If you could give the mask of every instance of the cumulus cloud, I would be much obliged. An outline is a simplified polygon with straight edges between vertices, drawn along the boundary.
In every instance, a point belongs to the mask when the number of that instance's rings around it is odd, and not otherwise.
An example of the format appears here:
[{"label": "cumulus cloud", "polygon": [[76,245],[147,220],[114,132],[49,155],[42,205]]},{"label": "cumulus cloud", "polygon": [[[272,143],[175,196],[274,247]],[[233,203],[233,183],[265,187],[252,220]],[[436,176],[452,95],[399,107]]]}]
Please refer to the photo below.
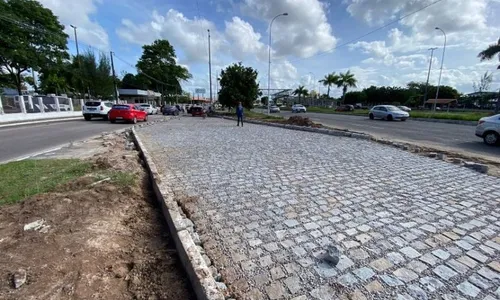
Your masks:
[{"label": "cumulus cloud", "polygon": [[242,10],[245,14],[256,18],[262,21],[266,27],[269,23],[276,15],[287,12],[289,15],[285,17],[281,17],[274,22],[272,27],[273,47],[280,56],[292,55],[300,57],[310,57],[319,52],[330,51],[336,44],[337,40],[334,36],[330,25],[325,14],[326,6],[317,0],[286,0],[280,1],[258,0],[245,0],[242,5]]},{"label": "cumulus cloud", "polygon": [[100,2],[97,0],[80,0],[76,1],[58,0],[38,0],[45,7],[51,9],[54,15],[58,16],[61,23],[66,26],[65,32],[73,39],[74,37],[74,32],[70,25],[73,25],[77,27],[78,38],[79,42],[102,49],[108,49],[110,45],[108,35],[106,31],[98,22],[91,20],[91,15],[96,13],[97,11],[96,3]]},{"label": "cumulus cloud", "polygon": [[266,51],[267,47],[261,42],[261,34],[254,31],[254,29],[250,23],[244,21],[238,17],[233,17],[231,22],[225,22],[226,29],[225,31],[226,37],[231,45],[231,53],[233,57],[239,60],[242,60],[249,55],[255,55],[260,60],[264,61],[266,56]]}]

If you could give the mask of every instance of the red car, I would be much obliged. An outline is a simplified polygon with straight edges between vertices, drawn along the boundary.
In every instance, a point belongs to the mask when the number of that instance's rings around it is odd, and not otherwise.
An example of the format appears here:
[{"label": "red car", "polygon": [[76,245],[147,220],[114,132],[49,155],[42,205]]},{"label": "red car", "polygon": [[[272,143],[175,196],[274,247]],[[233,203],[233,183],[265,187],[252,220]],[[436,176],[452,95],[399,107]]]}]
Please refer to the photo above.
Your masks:
[{"label": "red car", "polygon": [[109,113],[109,119],[111,123],[115,123],[118,120],[122,120],[126,122],[137,123],[137,121],[147,121],[148,115],[146,111],[138,105],[130,104],[117,104],[113,105]]},{"label": "red car", "polygon": [[193,117],[196,116],[204,116],[205,114],[205,109],[204,111],[203,107],[192,107],[191,110],[191,114]]}]

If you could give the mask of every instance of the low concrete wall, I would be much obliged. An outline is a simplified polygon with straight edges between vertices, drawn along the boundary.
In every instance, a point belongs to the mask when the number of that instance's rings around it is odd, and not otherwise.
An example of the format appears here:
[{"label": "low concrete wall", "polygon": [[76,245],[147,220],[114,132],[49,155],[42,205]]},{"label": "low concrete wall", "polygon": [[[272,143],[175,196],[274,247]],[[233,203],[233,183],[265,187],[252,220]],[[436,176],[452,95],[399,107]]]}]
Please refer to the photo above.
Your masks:
[{"label": "low concrete wall", "polygon": [[410,120],[419,121],[432,122],[439,123],[443,123],[454,124],[463,125],[476,126],[478,122],[476,121],[469,121],[457,120],[441,119],[421,118],[410,118]]},{"label": "low concrete wall", "polygon": [[56,112],[34,113],[23,113],[1,114],[0,117],[0,124],[5,123],[10,123],[25,122],[42,120],[55,119],[68,118],[83,117],[82,112],[80,111],[72,111],[74,112],[68,111],[70,112]]},{"label": "low concrete wall", "polygon": [[138,148],[142,155],[147,167],[155,194],[162,208],[163,213],[176,246],[179,257],[187,273],[198,300],[225,300],[224,295],[218,290],[216,282],[199,249],[192,237],[194,230],[194,225],[192,221],[186,217],[174,199],[172,191],[167,182],[162,182],[155,163],[137,134],[134,127],[132,129],[133,137]]}]

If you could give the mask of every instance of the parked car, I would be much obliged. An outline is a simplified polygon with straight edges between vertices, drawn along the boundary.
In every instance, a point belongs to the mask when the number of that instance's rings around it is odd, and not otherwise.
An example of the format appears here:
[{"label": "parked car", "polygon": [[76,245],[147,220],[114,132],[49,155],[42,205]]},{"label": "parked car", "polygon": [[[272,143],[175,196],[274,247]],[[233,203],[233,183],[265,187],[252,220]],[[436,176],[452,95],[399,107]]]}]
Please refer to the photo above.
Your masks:
[{"label": "parked car", "polygon": [[270,113],[278,113],[280,112],[280,108],[278,106],[274,105],[270,107]]},{"label": "parked car", "polygon": [[203,116],[205,113],[205,109],[204,111],[203,107],[197,106],[192,106],[190,109],[191,114],[193,117],[196,116]]},{"label": "parked car", "polygon": [[377,105],[379,106],[374,106],[369,112],[369,118],[373,120],[374,118],[384,119],[389,121],[396,120],[407,121],[405,120],[409,118],[409,113],[402,110],[395,106],[389,105]]},{"label": "parked car", "polygon": [[483,138],[484,143],[491,145],[500,144],[500,114],[499,114],[488,117],[484,117],[479,120],[475,132],[476,136]]},{"label": "parked car", "polygon": [[82,113],[86,121],[90,121],[93,117],[103,118],[104,120],[108,120],[108,115],[113,105],[114,104],[110,101],[91,100],[93,101],[87,101],[82,108]]},{"label": "parked car", "polygon": [[148,115],[156,114],[157,113],[157,109],[155,105],[144,103],[140,103],[142,104],[137,104],[141,106],[146,111]]},{"label": "parked car", "polygon": [[343,111],[354,111],[354,106],[352,105],[341,105],[343,106],[339,106],[334,110],[342,112]]},{"label": "parked car", "polygon": [[136,104],[116,104],[118,105],[113,105],[109,113],[109,122],[114,123],[117,121],[122,121],[134,123],[134,125],[138,121],[142,121],[146,122],[148,119],[148,114],[145,109],[140,106]]},{"label": "parked car", "polygon": [[399,106],[397,107],[406,112],[410,112],[411,110],[412,109],[406,106]]},{"label": "parked car", "polygon": [[306,113],[307,109],[301,104],[296,104],[292,106],[292,113],[299,113],[301,112]]},{"label": "parked car", "polygon": [[166,105],[163,110],[163,115],[175,115],[173,116],[179,115],[179,109],[175,106],[170,106]]}]

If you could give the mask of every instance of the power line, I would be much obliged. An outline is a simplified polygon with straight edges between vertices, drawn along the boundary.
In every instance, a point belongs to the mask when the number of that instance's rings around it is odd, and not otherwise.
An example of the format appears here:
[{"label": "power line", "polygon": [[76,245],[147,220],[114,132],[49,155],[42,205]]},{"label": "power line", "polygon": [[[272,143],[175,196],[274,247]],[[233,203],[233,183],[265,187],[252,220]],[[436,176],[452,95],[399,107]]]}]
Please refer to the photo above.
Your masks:
[{"label": "power line", "polygon": [[[328,50],[319,53],[307,58],[299,58],[294,60],[290,60],[289,63],[291,63],[312,58],[313,57],[321,56],[323,55],[330,54],[330,52],[337,49],[348,45],[352,43],[360,40],[372,34],[390,26],[408,17],[424,10],[431,6],[443,1],[444,0],[437,0],[428,4],[417,10],[413,11],[394,20],[364,34],[332,48]],[[282,64],[281,62],[277,64]]]}]

